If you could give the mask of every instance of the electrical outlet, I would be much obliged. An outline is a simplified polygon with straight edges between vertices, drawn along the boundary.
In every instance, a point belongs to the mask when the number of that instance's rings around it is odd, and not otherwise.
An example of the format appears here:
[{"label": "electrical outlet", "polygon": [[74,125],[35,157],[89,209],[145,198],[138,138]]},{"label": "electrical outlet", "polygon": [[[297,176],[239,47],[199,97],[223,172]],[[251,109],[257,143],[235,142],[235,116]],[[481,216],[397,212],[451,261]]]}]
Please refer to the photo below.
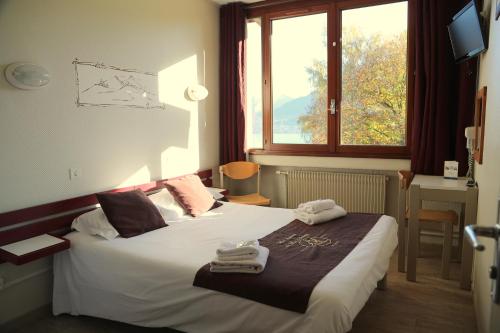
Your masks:
[{"label": "electrical outlet", "polygon": [[77,179],[75,178],[80,178],[82,174],[82,170],[79,168],[70,168],[69,171],[69,179],[72,180]]}]

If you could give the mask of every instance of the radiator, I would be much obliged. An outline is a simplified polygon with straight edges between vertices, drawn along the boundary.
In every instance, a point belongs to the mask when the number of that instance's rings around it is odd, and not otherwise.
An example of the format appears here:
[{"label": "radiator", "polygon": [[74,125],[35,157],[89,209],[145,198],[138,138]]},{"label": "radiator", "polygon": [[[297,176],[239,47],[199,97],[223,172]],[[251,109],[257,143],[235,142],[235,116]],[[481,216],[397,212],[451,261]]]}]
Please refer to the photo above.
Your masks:
[{"label": "radiator", "polygon": [[289,208],[296,208],[300,203],[313,200],[322,199],[332,199],[345,208],[348,212],[369,213],[385,213],[386,187],[386,182],[388,178],[384,175],[361,174],[347,173],[323,172],[300,170],[295,170],[286,172],[277,172],[286,175],[287,179],[286,184],[286,206]]}]

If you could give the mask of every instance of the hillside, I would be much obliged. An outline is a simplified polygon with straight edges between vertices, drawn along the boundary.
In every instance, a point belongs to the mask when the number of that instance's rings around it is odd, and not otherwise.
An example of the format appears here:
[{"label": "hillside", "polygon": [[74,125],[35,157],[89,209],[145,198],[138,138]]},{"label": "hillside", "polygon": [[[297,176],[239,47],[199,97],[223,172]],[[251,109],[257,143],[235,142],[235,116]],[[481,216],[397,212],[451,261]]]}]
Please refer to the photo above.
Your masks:
[{"label": "hillside", "polygon": [[273,127],[274,133],[294,133],[301,132],[298,123],[299,117],[305,114],[312,102],[312,95],[305,96],[293,99],[280,105],[273,110]]}]

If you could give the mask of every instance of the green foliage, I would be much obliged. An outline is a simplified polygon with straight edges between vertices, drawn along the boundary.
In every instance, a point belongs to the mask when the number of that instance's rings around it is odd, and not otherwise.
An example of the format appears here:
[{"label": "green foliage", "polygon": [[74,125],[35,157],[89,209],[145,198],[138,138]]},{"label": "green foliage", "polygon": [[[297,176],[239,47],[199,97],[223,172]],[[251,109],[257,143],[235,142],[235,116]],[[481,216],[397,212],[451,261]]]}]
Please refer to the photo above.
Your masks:
[{"label": "green foliage", "polygon": [[[406,32],[389,39],[385,39],[378,35],[365,36],[355,29],[343,31],[342,42],[342,89],[341,112],[341,143],[345,145],[390,145],[399,146],[405,144],[406,121],[406,83],[407,79],[406,50]],[[327,64],[323,62],[314,62],[312,66],[307,69],[314,89],[314,98],[309,108],[308,113],[300,117],[299,123],[303,132],[311,135],[311,143],[327,143]]]}]

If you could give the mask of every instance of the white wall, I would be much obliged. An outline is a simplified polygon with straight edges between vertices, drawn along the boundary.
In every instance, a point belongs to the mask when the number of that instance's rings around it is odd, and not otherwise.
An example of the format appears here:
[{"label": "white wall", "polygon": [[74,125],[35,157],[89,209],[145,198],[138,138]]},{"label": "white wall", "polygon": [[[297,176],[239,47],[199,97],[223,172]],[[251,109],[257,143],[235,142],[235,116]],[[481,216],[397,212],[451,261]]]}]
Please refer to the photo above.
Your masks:
[{"label": "white wall", "polygon": [[[35,91],[24,91],[13,88],[0,75],[0,212],[8,211],[121,186],[141,183],[216,166],[218,161],[218,5],[209,0],[92,0],[78,1],[56,0],[0,0],[0,70],[10,63],[18,61],[31,61],[42,65],[50,71],[53,80],[48,87]],[[112,107],[75,107],[76,91],[73,61],[76,56],[82,61],[97,61],[120,67],[160,73],[159,89],[167,104],[167,110],[152,111]],[[29,280],[0,293],[0,324],[35,307],[48,302],[50,293],[48,277]],[[50,266],[50,260],[18,268],[7,264],[0,265],[0,274],[8,283],[34,271]],[[199,103],[186,100],[183,93],[189,83],[204,83],[210,92],[207,99]],[[67,170],[72,167],[82,169],[82,177],[70,182]],[[39,290],[23,298],[22,290]]]},{"label": "white wall", "polygon": [[[486,86],[488,90],[486,112],[485,145],[483,165],[476,164],[476,178],[479,185],[478,224],[488,226],[494,225],[497,217],[497,199],[500,194],[500,21],[494,20],[495,1],[487,0],[485,4],[485,11],[488,15],[489,27],[489,50],[480,58],[480,78],[479,87]],[[489,332],[491,305],[489,294],[490,290],[490,280],[488,276],[488,271],[493,259],[494,242],[490,239],[480,238],[487,248],[485,252],[475,254],[474,278],[474,297],[478,323],[480,332]],[[496,306],[496,316],[500,316],[500,308]]]},{"label": "white wall", "polygon": [[[2,77],[0,81],[0,153],[3,161],[0,165],[1,194],[0,211],[6,211],[132,183],[139,183],[201,168],[213,167],[218,161],[218,6],[209,0],[170,1],[160,0],[134,1],[98,1],[28,0],[0,1],[0,67],[16,61],[31,61],[44,65],[53,77],[49,87],[35,91],[23,91],[10,87]],[[110,107],[76,107],[75,100],[76,93],[73,60],[76,56],[83,61],[97,61],[116,66],[161,73],[160,94],[166,94],[167,109],[163,111],[152,111]],[[190,82],[204,82],[210,92],[208,99],[200,103],[185,100],[184,91]],[[69,182],[68,171],[70,167],[82,168],[83,176],[77,181]]]}]

